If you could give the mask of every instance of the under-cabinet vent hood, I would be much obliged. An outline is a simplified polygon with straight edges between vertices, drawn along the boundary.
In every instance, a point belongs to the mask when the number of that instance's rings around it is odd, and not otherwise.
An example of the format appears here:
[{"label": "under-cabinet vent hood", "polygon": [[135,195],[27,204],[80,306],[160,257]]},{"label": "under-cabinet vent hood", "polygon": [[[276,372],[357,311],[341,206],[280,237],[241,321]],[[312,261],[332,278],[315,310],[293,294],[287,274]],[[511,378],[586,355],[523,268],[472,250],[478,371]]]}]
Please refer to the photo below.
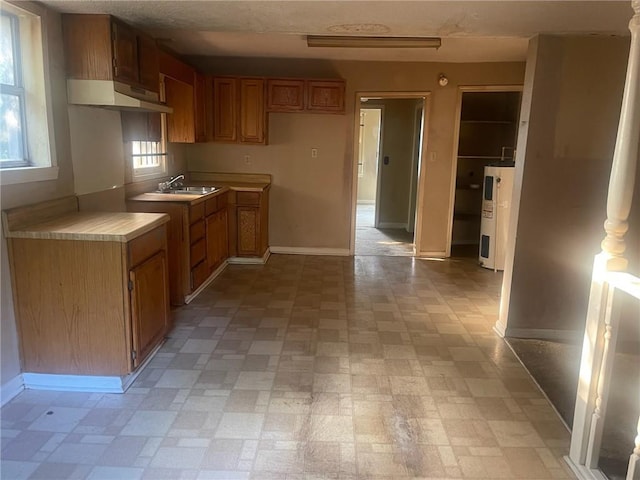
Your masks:
[{"label": "under-cabinet vent hood", "polygon": [[105,80],[67,79],[68,102],[71,104],[96,106],[120,110],[131,110],[164,113],[174,113],[172,108],[158,102],[158,97],[157,93],[134,87],[118,82]]}]

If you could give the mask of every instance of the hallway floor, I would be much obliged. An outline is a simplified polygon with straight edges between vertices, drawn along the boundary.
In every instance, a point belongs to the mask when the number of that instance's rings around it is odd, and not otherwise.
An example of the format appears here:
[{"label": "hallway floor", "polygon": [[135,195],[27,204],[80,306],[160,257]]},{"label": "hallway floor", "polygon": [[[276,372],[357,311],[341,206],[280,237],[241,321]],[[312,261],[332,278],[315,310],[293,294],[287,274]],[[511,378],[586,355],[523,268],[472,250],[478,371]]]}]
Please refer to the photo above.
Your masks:
[{"label": "hallway floor", "polygon": [[397,257],[320,257],[273,255],[266,266],[232,265],[189,305],[173,311],[175,327],[161,349],[125,395],[26,391],[2,408],[2,479],[84,479],[390,479],[554,479],[573,478],[561,457],[568,452],[569,434],[550,405],[503,340],[491,331],[497,315],[501,276],[477,267],[471,260],[431,261]]},{"label": "hallway floor", "polygon": [[414,251],[413,244],[414,238],[414,234],[402,228],[375,228],[375,206],[371,204],[358,204],[356,211],[355,255],[398,256],[414,256]]}]

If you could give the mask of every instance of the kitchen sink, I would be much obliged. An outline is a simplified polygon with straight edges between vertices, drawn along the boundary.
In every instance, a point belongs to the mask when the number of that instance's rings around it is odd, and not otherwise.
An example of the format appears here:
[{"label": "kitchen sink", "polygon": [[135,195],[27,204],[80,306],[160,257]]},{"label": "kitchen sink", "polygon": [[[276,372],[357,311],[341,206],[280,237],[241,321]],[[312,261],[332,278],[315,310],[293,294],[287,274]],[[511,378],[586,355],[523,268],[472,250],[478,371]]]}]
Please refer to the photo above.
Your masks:
[{"label": "kitchen sink", "polygon": [[217,187],[201,186],[185,186],[179,188],[167,190],[157,190],[153,193],[174,194],[183,194],[202,195],[214,192],[219,189]]}]

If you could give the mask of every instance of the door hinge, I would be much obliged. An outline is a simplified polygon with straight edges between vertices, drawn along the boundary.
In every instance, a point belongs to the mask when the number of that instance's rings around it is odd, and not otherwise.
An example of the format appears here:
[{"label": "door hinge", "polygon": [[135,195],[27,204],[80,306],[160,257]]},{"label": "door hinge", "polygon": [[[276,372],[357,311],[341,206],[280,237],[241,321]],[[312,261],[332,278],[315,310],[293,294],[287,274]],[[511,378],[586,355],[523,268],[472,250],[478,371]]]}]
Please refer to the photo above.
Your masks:
[{"label": "door hinge", "polygon": [[131,357],[134,362],[137,358],[137,352],[134,350],[132,350],[131,353]]},{"label": "door hinge", "polygon": [[128,289],[129,291],[133,291],[134,287],[134,284],[132,280],[129,280],[128,283]]}]

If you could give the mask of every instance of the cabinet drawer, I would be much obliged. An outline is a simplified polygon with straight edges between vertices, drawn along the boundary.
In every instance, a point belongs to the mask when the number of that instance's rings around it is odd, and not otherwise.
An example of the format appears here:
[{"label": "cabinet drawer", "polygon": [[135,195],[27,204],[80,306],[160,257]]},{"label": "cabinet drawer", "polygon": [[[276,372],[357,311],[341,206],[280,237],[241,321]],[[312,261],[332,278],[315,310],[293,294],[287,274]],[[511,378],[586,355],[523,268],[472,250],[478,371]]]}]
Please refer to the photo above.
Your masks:
[{"label": "cabinet drawer", "polygon": [[151,256],[160,250],[165,248],[166,242],[166,227],[163,225],[134,239],[128,243],[129,266],[132,267],[137,265]]},{"label": "cabinet drawer", "polygon": [[208,278],[209,274],[209,269],[206,261],[204,261],[195,266],[191,271],[191,284],[192,290],[196,289]]},{"label": "cabinet drawer", "polygon": [[190,225],[190,243],[193,244],[204,237],[205,233],[205,222],[202,220],[200,220]]},{"label": "cabinet drawer", "polygon": [[241,205],[260,205],[260,200],[261,192],[246,192],[238,191],[236,194],[236,204]]},{"label": "cabinet drawer", "polygon": [[204,211],[205,205],[204,203],[200,203],[195,205],[190,206],[189,211],[189,215],[190,223],[193,223],[200,219],[204,219]]},{"label": "cabinet drawer", "polygon": [[190,267],[192,268],[204,259],[206,255],[206,242],[204,238],[191,245],[190,252]]},{"label": "cabinet drawer", "polygon": [[205,205],[205,216],[209,216],[210,215],[218,210],[218,198],[216,195],[216,197],[206,200]]}]

